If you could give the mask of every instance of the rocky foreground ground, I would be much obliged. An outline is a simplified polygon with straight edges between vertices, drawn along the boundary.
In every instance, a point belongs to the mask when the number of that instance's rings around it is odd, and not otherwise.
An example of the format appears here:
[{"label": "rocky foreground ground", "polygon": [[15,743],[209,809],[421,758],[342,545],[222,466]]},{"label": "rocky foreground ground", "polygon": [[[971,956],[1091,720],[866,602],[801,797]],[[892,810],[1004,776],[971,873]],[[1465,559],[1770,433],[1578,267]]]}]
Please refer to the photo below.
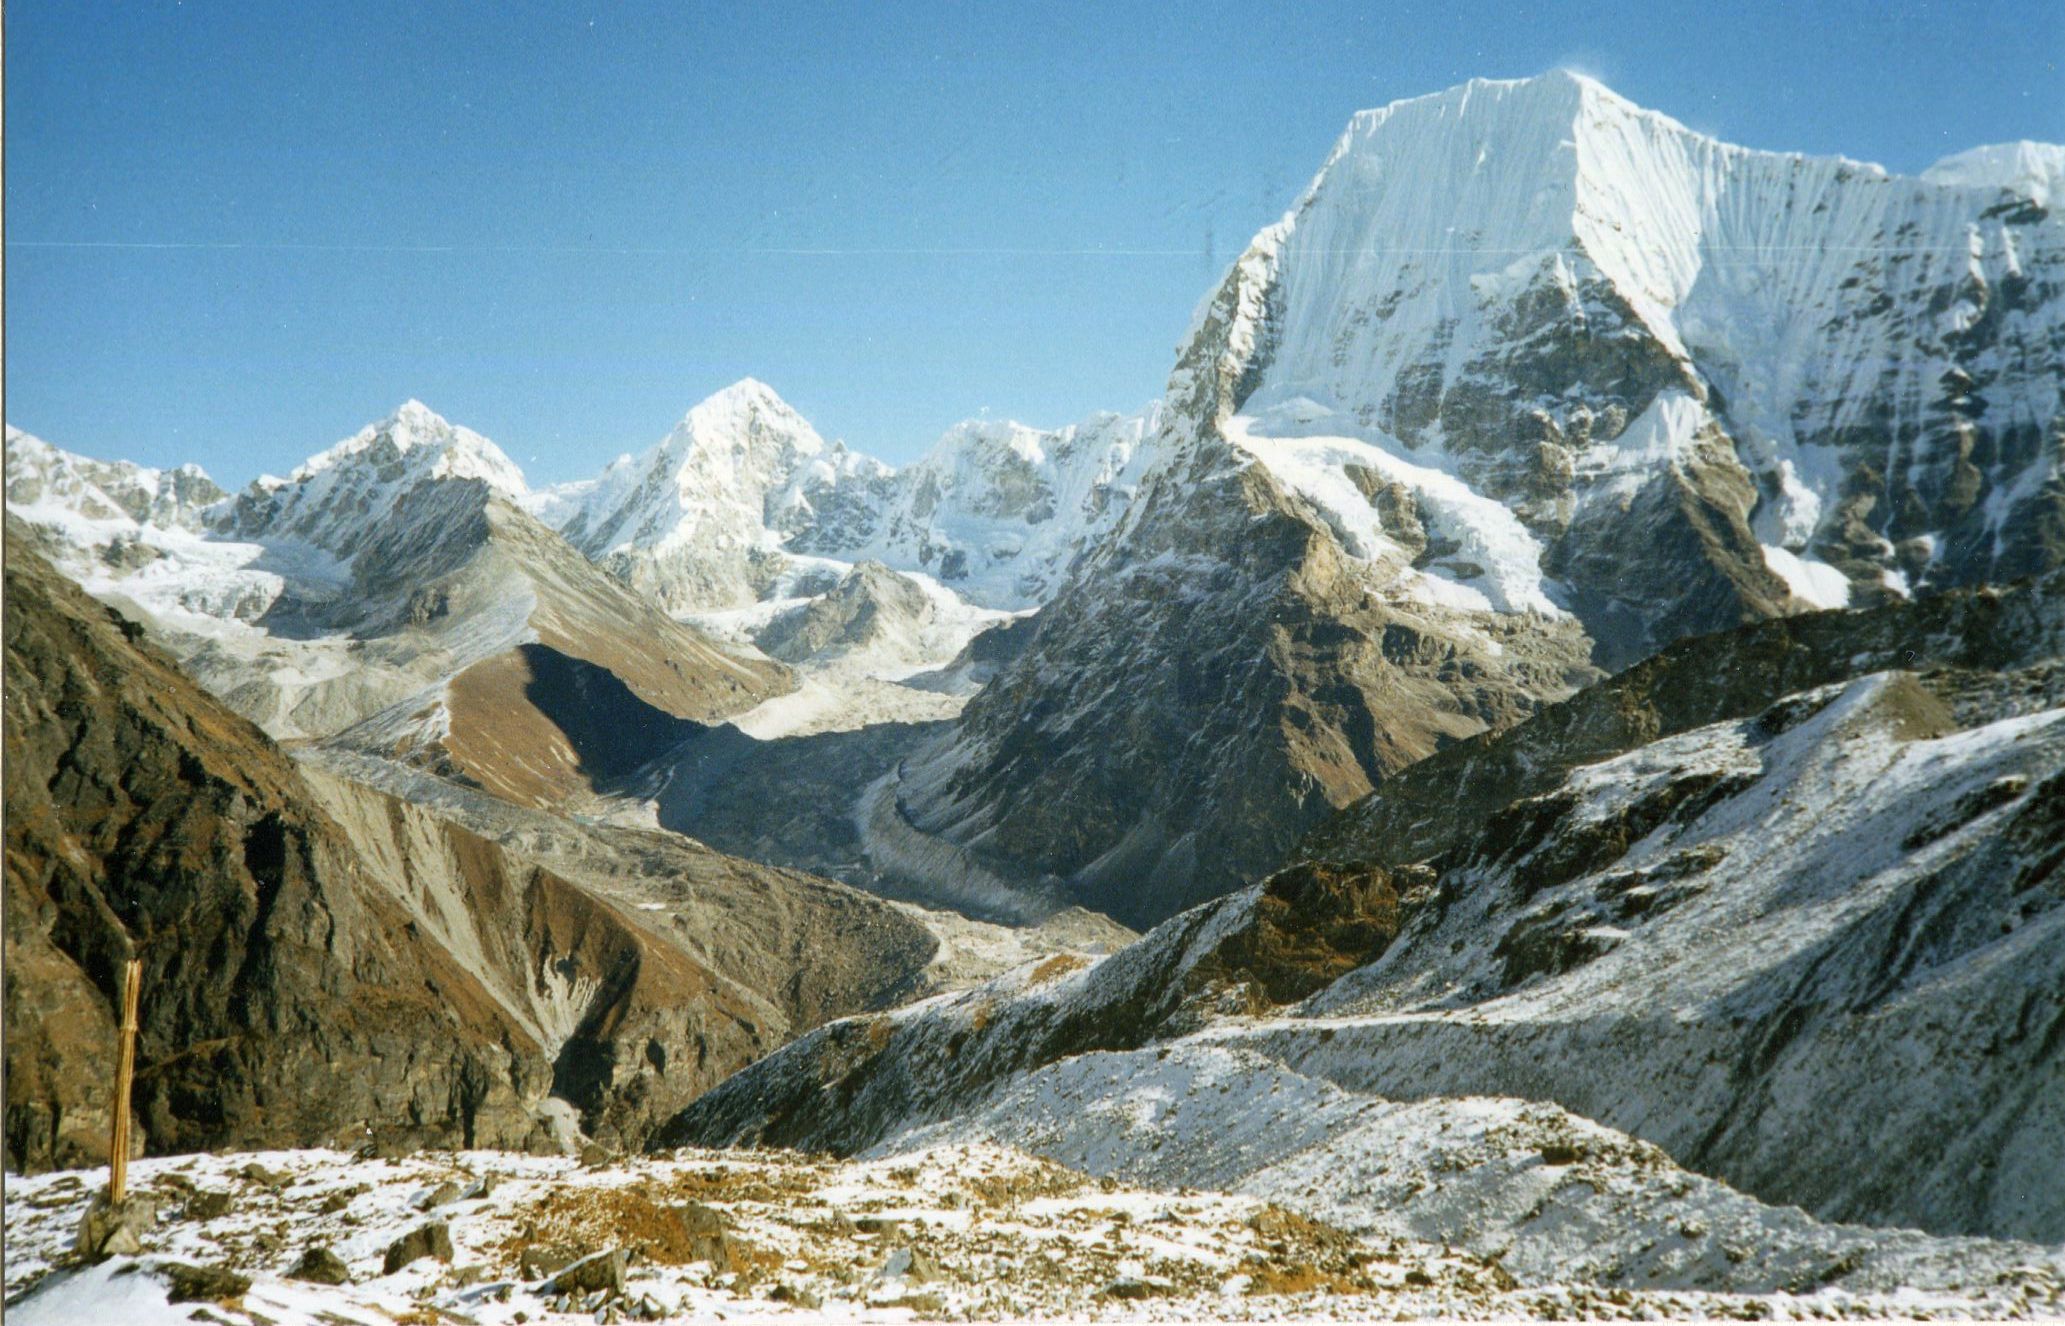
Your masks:
[{"label": "rocky foreground ground", "polygon": [[87,1265],[72,1253],[73,1236],[106,1171],[70,1171],[9,1180],[5,1204],[7,1317],[17,1323],[313,1323],[366,1326],[713,1320],[1249,1320],[1451,1318],[1953,1319],[1973,1316],[2039,1318],[2065,1312],[2058,1282],[2037,1269],[1944,1293],[1752,1295],[1518,1284],[1496,1261],[1423,1241],[1357,1237],[1248,1195],[1139,1189],[991,1145],[959,1145],[849,1163],[778,1152],[683,1151],[632,1159],[445,1152],[384,1160],[317,1150],[146,1159],[131,1170],[132,1189],[158,1207],[139,1252]]}]

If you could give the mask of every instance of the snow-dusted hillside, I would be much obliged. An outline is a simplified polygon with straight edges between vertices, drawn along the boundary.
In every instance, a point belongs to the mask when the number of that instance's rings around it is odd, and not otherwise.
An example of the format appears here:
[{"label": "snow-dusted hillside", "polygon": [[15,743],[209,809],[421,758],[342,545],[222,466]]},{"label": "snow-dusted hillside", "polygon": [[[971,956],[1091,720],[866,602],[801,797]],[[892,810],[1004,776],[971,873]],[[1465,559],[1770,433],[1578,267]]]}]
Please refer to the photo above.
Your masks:
[{"label": "snow-dusted hillside", "polygon": [[[1779,1231],[1801,1271],[1790,1291],[1735,1293],[1600,1285],[1576,1273],[1519,1286],[1495,1258],[1414,1236],[1357,1235],[1250,1194],[1131,1186],[987,1143],[941,1146],[837,1165],[792,1155],[690,1152],[583,1166],[569,1157],[463,1152],[367,1166],[338,1151],[279,1151],[147,1160],[131,1167],[132,1185],[159,1205],[141,1252],[79,1267],[66,1250],[101,1170],[11,1181],[6,1219],[8,1317],[29,1326],[115,1319],[141,1326],[248,1317],[287,1326],[375,1326],[431,1318],[499,1326],[673,1320],[909,1322],[915,1320],[1316,1321],[1351,1319],[1842,1319],[2036,1316],[2057,1310],[2056,1260],[1910,1238],[1881,1253],[1867,1238],[1696,1189],[1648,1229],[1664,1248],[1686,1239],[1751,1250],[1768,1227]],[[1657,1190],[1681,1175],[1641,1172],[1601,1149],[1581,1164],[1544,1169],[1525,1136],[1482,1108],[1463,1112],[1440,1139],[1452,1189],[1536,1173],[1569,1189],[1604,1177]],[[1883,1280],[1888,1267],[1919,1271],[1897,1290],[1824,1286],[1817,1270],[1859,1257]],[[1960,1282],[1943,1259],[1971,1251]],[[1713,1239],[1685,1232],[1718,1215]],[[1838,1271],[1843,1286],[1868,1279]]]},{"label": "snow-dusted hillside", "polygon": [[[1647,711],[1637,688],[1570,703],[1475,747],[1482,780],[1402,786],[1401,805],[1348,821],[1335,863],[1306,862],[1164,922],[1133,945],[1095,963],[1043,963],[885,1017],[833,1023],[718,1086],[661,1135],[687,1144],[766,1144],[875,1155],[991,1137],[1128,1181],[1239,1189],[1358,1232],[1442,1240],[1500,1262],[1525,1284],[1559,1280],[1751,1290],[1971,1283],[1978,1267],[2056,1263],[2052,1245],[2065,1235],[2058,1156],[2065,1156],[2060,860],[2065,757],[2064,589],[1961,594],[1962,609],[1903,605],[1854,639],[1864,656],[1836,681],[1776,688],[1775,703],[1683,727],[1678,697],[1730,658],[1717,637],[1677,649]],[[1939,646],[1948,627],[1960,656],[1916,672],[1879,670],[1876,658]],[[1783,622],[1744,628],[1736,662],[1766,656]],[[1420,841],[1357,840],[1366,826],[1431,820]],[[1822,645],[1845,655],[1839,617]]]}]

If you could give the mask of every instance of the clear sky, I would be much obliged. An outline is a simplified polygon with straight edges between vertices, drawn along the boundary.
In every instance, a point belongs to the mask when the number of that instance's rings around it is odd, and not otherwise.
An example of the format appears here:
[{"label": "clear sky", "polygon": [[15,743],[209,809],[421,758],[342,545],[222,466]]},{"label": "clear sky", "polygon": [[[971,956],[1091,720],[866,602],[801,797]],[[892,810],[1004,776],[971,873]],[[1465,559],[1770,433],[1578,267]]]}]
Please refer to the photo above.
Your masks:
[{"label": "clear sky", "polygon": [[744,374],[768,380],[827,434],[897,462],[922,453],[948,424],[985,411],[1048,426],[1156,397],[1195,302],[1250,235],[1294,200],[1353,111],[1481,76],[1514,77],[1568,64],[1695,127],[1753,147],[1843,153],[1909,172],[1962,147],[2021,137],[2065,141],[2065,3],[1474,3],[810,5],[79,3],[9,0],[5,13],[7,418],[68,449],[159,464],[197,459],[226,484],[285,468],[413,396],[499,441],[537,483],[578,476],[657,439],[696,400]]}]

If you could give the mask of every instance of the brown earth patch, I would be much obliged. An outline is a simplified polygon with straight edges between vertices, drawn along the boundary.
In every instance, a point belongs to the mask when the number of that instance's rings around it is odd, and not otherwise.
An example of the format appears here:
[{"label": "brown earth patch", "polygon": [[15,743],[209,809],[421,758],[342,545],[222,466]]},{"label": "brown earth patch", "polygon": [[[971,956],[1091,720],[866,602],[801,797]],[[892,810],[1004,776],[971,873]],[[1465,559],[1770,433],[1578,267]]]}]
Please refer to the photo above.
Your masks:
[{"label": "brown earth patch", "polygon": [[1074,954],[1058,953],[1048,957],[1032,969],[1027,978],[1028,986],[1035,988],[1049,983],[1090,965],[1088,960]]}]

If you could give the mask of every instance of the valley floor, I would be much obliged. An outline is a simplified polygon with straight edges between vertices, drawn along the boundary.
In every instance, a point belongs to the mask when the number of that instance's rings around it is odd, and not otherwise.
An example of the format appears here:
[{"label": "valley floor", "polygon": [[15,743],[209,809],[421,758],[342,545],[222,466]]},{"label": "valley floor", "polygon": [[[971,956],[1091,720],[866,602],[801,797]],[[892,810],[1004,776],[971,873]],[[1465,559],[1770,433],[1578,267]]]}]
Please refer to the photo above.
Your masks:
[{"label": "valley floor", "polygon": [[[1250,1195],[1140,1189],[990,1144],[945,1145],[849,1163],[776,1152],[690,1150],[585,1165],[573,1158],[477,1152],[377,1160],[318,1150],[153,1158],[132,1167],[132,1191],[155,1198],[160,1216],[139,1254],[81,1267],[69,1256],[74,1231],[105,1170],[9,1177],[5,1212],[7,1316],[20,1326],[81,1322],[164,1323],[557,1323],[667,1319],[896,1321],[934,1319],[1226,1320],[1680,1318],[1772,1319],[2038,1317],[2058,1312],[2057,1286],[2007,1278],[1948,1293],[1753,1295],[1542,1285],[1520,1288],[1497,1262],[1413,1239],[1358,1238]],[[449,1234],[443,1251],[387,1269],[395,1241],[432,1223]],[[294,1277],[314,1248],[335,1253],[330,1285]],[[214,1281],[179,1268],[221,1269]]]}]

